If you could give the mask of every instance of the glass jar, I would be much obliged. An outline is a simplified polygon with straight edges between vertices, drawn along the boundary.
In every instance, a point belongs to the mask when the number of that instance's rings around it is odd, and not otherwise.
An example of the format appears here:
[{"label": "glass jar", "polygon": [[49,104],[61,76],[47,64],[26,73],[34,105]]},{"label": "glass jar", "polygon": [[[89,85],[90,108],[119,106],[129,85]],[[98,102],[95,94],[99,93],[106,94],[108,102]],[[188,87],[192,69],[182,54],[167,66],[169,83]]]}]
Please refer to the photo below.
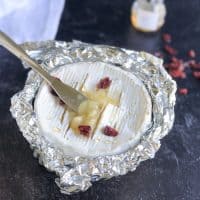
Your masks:
[{"label": "glass jar", "polygon": [[133,4],[131,10],[131,20],[132,24],[136,29],[141,31],[144,32],[154,32],[160,29],[163,25],[165,21],[166,12],[166,8],[163,0],[136,0]]}]

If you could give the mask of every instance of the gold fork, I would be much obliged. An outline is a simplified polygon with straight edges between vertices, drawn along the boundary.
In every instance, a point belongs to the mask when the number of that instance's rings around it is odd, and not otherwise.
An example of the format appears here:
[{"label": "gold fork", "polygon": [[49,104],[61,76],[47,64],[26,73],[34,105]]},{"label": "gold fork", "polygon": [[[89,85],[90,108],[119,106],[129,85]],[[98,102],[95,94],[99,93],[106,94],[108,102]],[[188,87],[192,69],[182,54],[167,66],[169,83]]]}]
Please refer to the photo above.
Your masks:
[{"label": "gold fork", "polygon": [[77,112],[79,106],[82,102],[87,100],[87,97],[86,97],[78,91],[70,86],[64,83],[58,79],[52,76],[47,72],[35,61],[18,45],[10,38],[4,33],[0,31],[0,44],[3,46],[13,54],[20,59],[24,61],[29,64],[31,68],[41,76],[53,89],[61,100],[74,111]]}]

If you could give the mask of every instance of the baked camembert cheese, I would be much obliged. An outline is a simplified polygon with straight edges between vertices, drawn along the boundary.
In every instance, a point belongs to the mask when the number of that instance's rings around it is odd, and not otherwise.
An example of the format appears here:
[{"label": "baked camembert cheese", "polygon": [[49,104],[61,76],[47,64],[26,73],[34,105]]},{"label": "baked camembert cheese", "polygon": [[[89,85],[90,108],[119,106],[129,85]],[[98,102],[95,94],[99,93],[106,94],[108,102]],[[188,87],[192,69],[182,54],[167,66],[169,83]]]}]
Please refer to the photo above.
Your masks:
[{"label": "baked camembert cheese", "polygon": [[112,65],[101,62],[80,62],[66,65],[58,68],[53,71],[51,75],[55,76],[65,83],[70,85],[84,94],[89,99],[80,105],[77,114],[61,102],[59,99],[46,83],[43,83],[40,88],[35,101],[35,110],[40,126],[40,131],[42,135],[54,145],[63,151],[66,155],[73,156],[85,156],[89,157],[107,155],[111,155],[121,153],[138,143],[143,134],[151,127],[152,113],[152,104],[150,96],[144,85],[137,77],[132,74]]}]

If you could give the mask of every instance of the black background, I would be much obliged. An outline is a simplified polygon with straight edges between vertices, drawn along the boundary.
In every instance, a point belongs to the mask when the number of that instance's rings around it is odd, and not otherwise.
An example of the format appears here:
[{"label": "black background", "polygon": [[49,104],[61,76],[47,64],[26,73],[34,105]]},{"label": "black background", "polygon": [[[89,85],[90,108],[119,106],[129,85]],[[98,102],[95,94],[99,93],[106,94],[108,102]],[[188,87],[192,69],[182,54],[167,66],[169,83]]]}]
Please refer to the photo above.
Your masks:
[{"label": "black background", "polygon": [[[62,200],[66,199],[75,200],[94,200],[123,200],[200,200],[200,90],[200,81],[193,78],[189,69],[187,80],[178,81],[179,87],[187,87],[190,93],[186,96],[177,95],[176,116],[174,127],[168,136],[162,140],[162,145],[155,158],[144,162],[139,166],[135,172],[108,180],[95,183],[88,191],[70,196],[62,195],[54,182],[55,175],[49,172],[43,167],[38,164],[38,160],[34,158],[28,144],[23,137],[9,111],[10,103],[10,97],[15,93],[23,88],[24,83],[28,70],[24,70],[19,60],[0,47],[0,200]],[[56,39],[61,40],[70,41],[74,39],[92,43],[107,44],[137,50],[145,50],[149,52],[154,52],[162,48],[161,36],[163,32],[170,32],[173,37],[173,44],[179,51],[179,56],[186,59],[186,52],[191,48],[196,49],[200,58],[200,0],[166,0],[168,12],[166,23],[162,30],[154,34],[145,34],[137,32],[131,27],[130,20],[130,9],[132,1],[128,0],[68,0],[63,14]]]}]

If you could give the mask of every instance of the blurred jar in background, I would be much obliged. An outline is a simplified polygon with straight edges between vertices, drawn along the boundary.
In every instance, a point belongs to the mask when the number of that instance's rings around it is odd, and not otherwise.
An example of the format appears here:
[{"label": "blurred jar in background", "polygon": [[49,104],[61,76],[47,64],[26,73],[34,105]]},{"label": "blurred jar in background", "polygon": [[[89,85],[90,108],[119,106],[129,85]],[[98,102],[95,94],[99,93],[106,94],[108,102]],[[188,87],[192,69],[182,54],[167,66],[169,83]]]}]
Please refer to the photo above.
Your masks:
[{"label": "blurred jar in background", "polygon": [[136,0],[133,4],[131,10],[131,21],[133,26],[138,30],[144,32],[154,32],[158,30],[164,25],[166,13],[166,8],[163,0]]},{"label": "blurred jar in background", "polygon": [[58,28],[65,1],[63,0],[0,0],[0,30],[5,32],[17,42],[19,43],[27,41],[39,41],[43,40],[54,39]]}]

